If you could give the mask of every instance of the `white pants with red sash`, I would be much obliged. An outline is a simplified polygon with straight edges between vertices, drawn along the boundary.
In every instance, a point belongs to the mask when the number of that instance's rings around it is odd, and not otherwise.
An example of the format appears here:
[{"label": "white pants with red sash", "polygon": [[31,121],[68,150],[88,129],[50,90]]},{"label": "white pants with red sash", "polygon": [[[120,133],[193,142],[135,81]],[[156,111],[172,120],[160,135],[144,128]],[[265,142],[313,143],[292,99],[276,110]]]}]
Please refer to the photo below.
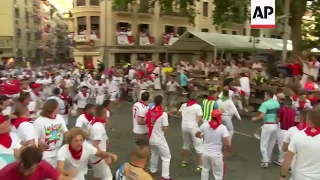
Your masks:
[{"label": "white pants with red sash", "polygon": [[171,155],[169,147],[167,143],[167,142],[160,144],[156,144],[150,143],[151,151],[150,167],[150,171],[153,173],[157,172],[158,163],[159,157],[161,158],[162,162],[162,177],[165,178],[170,178],[170,167]]},{"label": "white pants with red sash", "polygon": [[262,127],[260,145],[260,149],[262,156],[263,160],[262,161],[267,163],[271,161],[270,160],[272,156],[273,149],[277,139],[278,135],[278,130],[279,128],[277,123],[265,123]]},{"label": "white pants with red sash", "polygon": [[101,157],[94,157],[90,159],[92,166],[93,173],[94,177],[99,179],[102,180],[112,180],[113,178],[112,173],[109,166],[106,164],[105,160],[100,158]]},{"label": "white pants with red sash", "polygon": [[196,137],[195,138],[195,134],[199,131],[199,128],[197,127],[190,128],[188,127],[182,127],[182,131],[183,145],[183,149],[188,150],[190,150],[192,143],[197,153],[198,154],[202,154],[203,150],[203,144],[202,140]]}]

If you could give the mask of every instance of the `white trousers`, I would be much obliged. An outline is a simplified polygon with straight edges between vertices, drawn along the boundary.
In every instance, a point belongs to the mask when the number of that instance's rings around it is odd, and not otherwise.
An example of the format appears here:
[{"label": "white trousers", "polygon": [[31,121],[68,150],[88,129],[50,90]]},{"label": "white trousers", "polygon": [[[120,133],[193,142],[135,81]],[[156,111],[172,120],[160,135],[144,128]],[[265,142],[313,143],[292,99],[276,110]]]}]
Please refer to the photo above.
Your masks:
[{"label": "white trousers", "polygon": [[303,175],[297,172],[293,172],[292,174],[292,178],[290,179],[295,180],[320,180],[318,178],[314,178]]},{"label": "white trousers", "polygon": [[209,173],[211,167],[213,175],[215,178],[215,180],[221,180],[223,179],[224,171],[223,155],[220,153],[216,153],[214,154],[206,155],[208,154],[202,154],[202,160],[203,166],[201,174],[201,180],[209,180]]},{"label": "white trousers", "polygon": [[260,150],[262,155],[263,161],[264,162],[270,162],[270,161],[275,143],[276,143],[278,132],[278,124],[264,124],[262,127],[260,145]]},{"label": "white trousers", "polygon": [[105,94],[99,94],[101,95],[97,95],[96,100],[96,104],[98,105],[102,105],[105,97]]},{"label": "white trousers", "polygon": [[110,101],[116,101],[117,99],[117,93],[115,90],[114,92],[110,92],[109,95],[110,97]]},{"label": "white trousers", "polygon": [[69,114],[63,114],[65,115],[61,115],[65,121],[66,125],[68,125]]},{"label": "white trousers", "polygon": [[231,145],[233,134],[234,133],[234,129],[232,121],[232,116],[228,115],[222,115],[222,124],[225,125],[229,133],[229,141],[230,145]]},{"label": "white trousers", "polygon": [[101,180],[112,180],[113,178],[112,173],[109,166],[108,166],[104,160],[101,160],[100,162],[96,164],[92,164],[92,166],[93,174],[95,178],[99,178]]},{"label": "white trousers", "polygon": [[285,154],[282,149],[283,149],[283,143],[284,143],[283,141],[286,136],[287,136],[288,132],[287,130],[283,130],[279,128],[278,131],[278,139],[277,139],[279,150],[279,154],[278,161],[282,163],[284,160],[284,154]]},{"label": "white trousers", "polygon": [[171,155],[170,150],[167,143],[163,143],[163,144],[154,145],[150,145],[151,149],[150,167],[150,171],[153,173],[157,172],[158,163],[159,157],[161,158],[162,162],[162,177],[168,179],[170,178],[170,167]]},{"label": "white trousers", "polygon": [[203,150],[203,145],[202,140],[196,137],[195,138],[195,133],[198,132],[199,128],[198,127],[190,128],[186,127],[182,127],[182,131],[183,145],[183,149],[187,150],[191,150],[190,149],[192,143],[195,149],[198,154],[202,154]]}]

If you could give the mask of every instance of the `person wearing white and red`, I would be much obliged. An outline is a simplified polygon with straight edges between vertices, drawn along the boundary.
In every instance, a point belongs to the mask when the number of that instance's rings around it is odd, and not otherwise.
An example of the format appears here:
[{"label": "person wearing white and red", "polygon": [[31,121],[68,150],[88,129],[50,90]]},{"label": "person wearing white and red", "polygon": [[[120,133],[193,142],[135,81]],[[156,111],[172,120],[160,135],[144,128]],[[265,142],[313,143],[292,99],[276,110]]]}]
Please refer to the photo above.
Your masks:
[{"label": "person wearing white and red", "polygon": [[197,99],[198,97],[196,93],[191,93],[188,102],[183,104],[182,105],[179,110],[179,113],[181,113],[182,119],[181,127],[182,129],[183,146],[182,149],[182,159],[181,166],[184,167],[187,165],[187,160],[189,157],[190,149],[191,145],[193,145],[198,157],[197,171],[200,172],[202,168],[202,166],[201,159],[203,150],[202,141],[194,136],[194,135],[198,130],[199,132],[199,126],[198,126],[202,121],[203,112],[202,111],[202,107],[198,104],[197,103]]},{"label": "person wearing white and red", "polygon": [[57,153],[63,142],[63,138],[65,134],[66,134],[68,130],[64,120],[61,115],[57,114],[59,113],[59,106],[57,101],[53,99],[49,99],[44,103],[40,116],[34,121],[33,126],[37,137],[39,138],[38,143],[43,143],[47,145],[46,149],[43,153],[43,160],[47,161],[50,164],[54,167],[58,166],[57,165]]},{"label": "person wearing white and red", "polygon": [[170,175],[170,167],[171,155],[170,150],[168,144],[164,135],[164,131],[168,130],[169,123],[168,120],[168,115],[165,111],[164,113],[162,106],[161,106],[163,98],[163,97],[159,95],[154,97],[154,107],[147,112],[146,117],[146,122],[148,129],[149,141],[151,148],[150,168],[150,172],[154,174],[155,173],[157,172],[158,163],[159,155],[162,161],[162,167],[161,180],[171,180]]},{"label": "person wearing white and red", "polygon": [[76,103],[78,108],[78,113],[81,114],[82,114],[83,109],[86,105],[88,102],[89,95],[88,91],[88,87],[87,86],[83,86],[82,85],[81,90],[73,99]]},{"label": "person wearing white and red", "polygon": [[286,178],[287,172],[291,165],[292,161],[295,156],[295,161],[293,165],[292,172],[292,180],[315,180],[320,179],[320,154],[319,156],[320,148],[320,109],[313,109],[308,112],[307,118],[307,122],[306,120],[307,125],[306,129],[300,131],[295,134],[291,140],[289,144],[288,150],[286,153],[285,160],[284,160],[280,175],[280,180],[285,180]]},{"label": "person wearing white and red", "polygon": [[147,138],[148,128],[147,128],[145,120],[147,112],[148,112],[148,108],[149,92],[143,92],[141,95],[140,101],[135,103],[132,110],[133,112],[133,132],[137,137],[138,138]]},{"label": "person wearing white and red", "polygon": [[105,80],[101,79],[100,79],[98,83],[95,85],[95,89],[97,93],[96,102],[97,105],[101,105],[103,102],[105,98],[105,95],[108,87],[103,81]]},{"label": "person wearing white and red", "polygon": [[250,85],[250,79],[244,74],[246,73],[240,73],[240,79],[239,77],[240,86],[241,90],[240,88],[240,93],[238,94],[241,94],[244,98],[244,100],[245,110],[248,111],[249,102],[250,92],[251,92]]},{"label": "person wearing white and red", "polygon": [[87,133],[90,121],[92,121],[94,117],[94,107],[96,107],[92,104],[87,104],[84,109],[82,114],[76,119],[75,127],[79,127],[80,128],[85,132]]},{"label": "person wearing white and red", "polygon": [[225,170],[225,166],[223,160],[224,155],[229,155],[226,153],[230,153],[231,147],[229,140],[229,134],[227,128],[221,123],[221,119],[222,113],[220,110],[213,110],[211,116],[212,120],[207,123],[201,124],[199,131],[194,135],[203,140],[203,145],[204,147],[202,156],[203,168],[201,174],[201,180],[209,180],[209,174],[211,168],[215,180],[221,180],[224,178]]},{"label": "person wearing white and red", "polygon": [[[88,131],[89,141],[93,146],[101,151],[107,151],[108,146],[109,142],[105,127],[106,125],[106,121],[107,117],[106,116],[105,109],[103,106],[99,106],[95,108],[95,114],[94,119],[90,122]],[[112,174],[109,166],[108,165],[108,160],[97,156],[95,156],[89,159],[92,165],[93,169],[93,174],[96,179],[107,180],[112,180]]]},{"label": "person wearing white and red", "polygon": [[313,76],[314,78],[314,80],[316,80],[318,79],[320,63],[318,62],[316,57],[312,56],[309,60],[310,61],[305,61],[301,60],[303,63],[303,73],[302,77],[300,81],[301,86],[304,86],[305,82],[307,82],[307,80],[309,76]]},{"label": "person wearing white and red", "polygon": [[319,90],[319,86],[315,81],[315,80],[313,76],[309,76],[307,79],[306,83],[303,85],[303,89],[309,91]]},{"label": "person wearing white and red", "polygon": [[31,83],[30,88],[33,90],[30,93],[31,100],[35,102],[38,102],[42,100],[41,95],[42,89],[42,85],[37,83]]},{"label": "person wearing white and red", "polygon": [[24,92],[24,91],[20,93],[18,100],[18,104],[22,104],[26,106],[27,106],[28,110],[29,110],[30,120],[33,121],[36,119],[36,102],[32,101],[31,98],[30,93],[28,92]]},{"label": "person wearing white and red", "polygon": [[73,101],[69,94],[69,90],[67,88],[63,88],[65,89],[62,89],[62,93],[60,95],[60,99],[64,101],[65,105],[65,109],[63,113],[62,111],[61,114],[64,119],[66,123],[67,126],[68,124],[69,117],[70,111],[70,109],[73,104]]},{"label": "person wearing white and red", "polygon": [[117,156],[113,154],[101,151],[96,148],[90,144],[86,140],[86,134],[79,128],[74,128],[69,131],[68,137],[66,139],[66,144],[61,147],[58,152],[58,165],[57,167],[60,173],[62,173],[66,170],[76,170],[76,176],[72,179],[81,180],[85,180],[85,176],[88,171],[88,163],[90,158],[95,156],[105,159],[103,158],[109,159],[110,163],[117,161]]},{"label": "person wearing white and red", "polygon": [[15,107],[14,115],[18,116],[17,117],[16,119],[12,120],[12,124],[13,126],[11,129],[11,131],[16,133],[21,141],[25,143],[23,144],[30,145],[35,145],[37,140],[38,140],[35,134],[35,131],[33,125],[28,121],[30,120],[29,116],[30,116],[27,106],[26,106],[22,104],[17,104]]}]

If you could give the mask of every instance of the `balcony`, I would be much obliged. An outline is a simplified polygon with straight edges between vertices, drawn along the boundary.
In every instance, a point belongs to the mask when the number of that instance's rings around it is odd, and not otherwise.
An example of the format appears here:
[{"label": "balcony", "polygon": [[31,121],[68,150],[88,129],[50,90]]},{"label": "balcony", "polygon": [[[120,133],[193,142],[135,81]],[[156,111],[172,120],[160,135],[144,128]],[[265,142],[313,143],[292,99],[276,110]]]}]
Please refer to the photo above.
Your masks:
[{"label": "balcony", "polygon": [[96,46],[100,46],[101,44],[100,38],[99,40],[96,36],[94,37],[93,35],[87,36],[89,35],[76,35],[75,34],[74,39],[73,45],[79,47],[85,47],[92,46],[90,47]]},{"label": "balcony", "polygon": [[16,36],[20,38],[21,36],[21,29],[20,28],[16,28]]},{"label": "balcony", "polygon": [[41,31],[38,31],[34,32],[35,41],[36,40],[41,40],[42,36],[42,35]]},{"label": "balcony", "polygon": [[133,11],[132,6],[130,6],[130,8],[128,4],[124,4],[126,5],[114,6],[112,7],[113,11],[115,11],[117,13],[132,13]]},{"label": "balcony", "polygon": [[40,6],[39,0],[33,0],[33,6],[39,8]]},{"label": "balcony", "polygon": [[155,38],[152,36],[144,36],[140,35],[139,40],[139,45],[155,45]]},{"label": "balcony", "polygon": [[0,49],[8,49],[13,47],[12,44],[12,39],[9,37],[1,37],[0,40]]},{"label": "balcony", "polygon": [[176,10],[170,9],[166,9],[168,10],[163,10],[161,14],[163,16],[170,16],[183,17],[187,17],[188,15],[188,14],[185,9]]},{"label": "balcony", "polygon": [[117,33],[116,37],[117,39],[116,38],[117,42],[117,45],[134,45],[134,36],[128,35],[126,33],[120,32],[121,33]]},{"label": "balcony", "polygon": [[140,14],[149,15],[153,15],[154,13],[154,9],[144,5],[142,6],[143,5],[139,5],[137,13],[138,12]]},{"label": "balcony", "polygon": [[34,23],[39,24],[41,24],[41,19],[38,14],[34,14],[33,17],[33,19]]},{"label": "balcony", "polygon": [[166,46],[170,46],[171,45],[179,39],[178,37],[168,36],[169,35],[164,35],[162,38],[163,45]]}]

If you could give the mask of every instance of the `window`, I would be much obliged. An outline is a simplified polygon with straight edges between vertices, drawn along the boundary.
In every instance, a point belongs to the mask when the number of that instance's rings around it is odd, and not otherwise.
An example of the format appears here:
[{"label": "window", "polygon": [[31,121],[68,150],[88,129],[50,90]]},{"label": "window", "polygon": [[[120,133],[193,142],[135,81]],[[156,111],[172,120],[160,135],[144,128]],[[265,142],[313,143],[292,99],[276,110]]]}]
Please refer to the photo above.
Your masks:
[{"label": "window", "polygon": [[244,28],[243,30],[243,34],[245,37],[246,33],[246,28]]},{"label": "window", "polygon": [[177,30],[177,34],[181,35],[180,36],[187,31],[187,28],[185,27],[178,27]]},{"label": "window", "polygon": [[282,37],[281,36],[277,36],[278,39],[282,39]]},{"label": "window", "polygon": [[175,28],[174,27],[169,25],[165,25],[165,33],[170,34],[170,33],[174,33],[175,32]]},{"label": "window", "polygon": [[28,50],[28,57],[32,57],[33,53],[32,50]]},{"label": "window", "polygon": [[232,31],[232,35],[237,35],[237,31]]},{"label": "window", "polygon": [[124,61],[130,63],[131,61],[131,53],[115,53],[115,65],[119,65],[123,63],[121,62]]},{"label": "window", "polygon": [[209,29],[205,28],[203,28],[202,27],[201,32],[209,32]]},{"label": "window", "polygon": [[30,32],[27,32],[26,34],[26,38],[29,42],[31,40],[31,36]]},{"label": "window", "polygon": [[100,0],[90,0],[90,5],[93,6],[99,6],[100,4]]},{"label": "window", "polygon": [[22,29],[18,28],[17,27],[16,32],[17,37],[20,37],[21,35],[21,30]]},{"label": "window", "polygon": [[221,33],[223,34],[227,34],[227,30],[222,30]]},{"label": "window", "polygon": [[276,36],[274,35],[270,35],[270,38],[276,38]]},{"label": "window", "polygon": [[91,27],[91,35],[92,39],[99,39],[100,37],[99,27],[100,21],[100,17],[98,16],[92,16],[90,17]]},{"label": "window", "polygon": [[23,52],[23,50],[22,49],[18,49],[17,51],[17,55],[20,56],[22,56]]},{"label": "window", "polygon": [[77,0],[76,2],[76,6],[85,6],[86,4],[86,0]]},{"label": "window", "polygon": [[85,35],[86,33],[87,28],[86,27],[86,17],[77,17],[78,29],[78,35]]},{"label": "window", "polygon": [[15,17],[18,18],[20,17],[20,13],[19,8],[15,8]]},{"label": "window", "polygon": [[204,17],[208,17],[208,7],[209,3],[207,2],[203,2],[203,15]]}]

